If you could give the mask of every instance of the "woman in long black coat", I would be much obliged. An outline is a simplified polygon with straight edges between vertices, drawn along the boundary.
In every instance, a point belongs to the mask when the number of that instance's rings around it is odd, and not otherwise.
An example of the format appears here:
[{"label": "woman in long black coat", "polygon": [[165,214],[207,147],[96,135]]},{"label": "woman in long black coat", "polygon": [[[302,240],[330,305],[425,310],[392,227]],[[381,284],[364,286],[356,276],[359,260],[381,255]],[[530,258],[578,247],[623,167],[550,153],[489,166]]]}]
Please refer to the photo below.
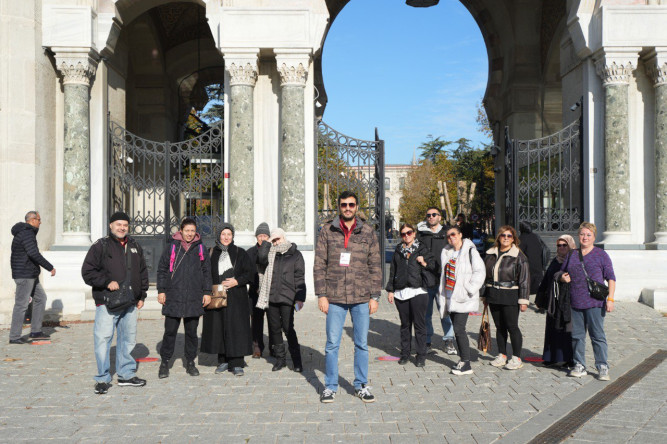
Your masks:
[{"label": "woman in long black coat", "polygon": [[218,355],[218,366],[215,372],[221,373],[227,370],[232,371],[235,376],[243,376],[244,356],[252,355],[252,343],[250,321],[250,307],[247,286],[254,278],[256,267],[250,260],[245,250],[233,244],[234,228],[231,224],[225,223],[220,231],[216,245],[211,254],[211,276],[213,285],[223,285],[227,290],[227,306],[218,309],[208,310],[204,313],[201,347],[201,352]]},{"label": "woman in long black coat", "polygon": [[197,330],[200,316],[204,314],[204,307],[210,303],[211,285],[210,263],[207,250],[203,245],[194,220],[186,217],[182,222],[179,231],[175,233],[163,252],[158,266],[157,277],[158,302],[163,305],[162,313],[165,317],[165,330],[160,351],[162,361],[158,373],[160,379],[167,378],[169,374],[169,362],[174,352],[176,336],[182,318],[184,323],[185,337],[184,353],[186,360],[186,372],[192,376],[198,376],[199,372],[195,366],[197,351]]}]

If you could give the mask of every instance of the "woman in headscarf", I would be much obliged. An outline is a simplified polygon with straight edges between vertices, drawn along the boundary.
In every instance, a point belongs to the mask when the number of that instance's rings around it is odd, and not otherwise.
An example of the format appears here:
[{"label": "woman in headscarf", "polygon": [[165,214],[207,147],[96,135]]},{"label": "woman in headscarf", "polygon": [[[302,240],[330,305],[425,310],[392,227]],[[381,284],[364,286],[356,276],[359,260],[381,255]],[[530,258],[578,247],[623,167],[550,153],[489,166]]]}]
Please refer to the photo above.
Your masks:
[{"label": "woman in headscarf", "polygon": [[559,312],[559,300],[553,290],[554,275],[559,272],[570,251],[576,249],[576,243],[571,235],[561,235],[556,242],[556,256],[549,266],[538,288],[536,300],[536,305],[542,310],[549,309],[546,318],[544,346],[542,358],[545,366],[551,366],[560,363],[572,363],[573,355],[571,329],[571,323],[567,322],[564,329],[556,327],[556,317]]},{"label": "woman in headscarf", "polygon": [[218,366],[214,373],[221,373],[228,370],[237,376],[243,376],[244,356],[252,355],[252,342],[250,324],[250,307],[247,286],[253,279],[256,269],[244,249],[233,244],[234,228],[230,223],[223,223],[216,244],[211,253],[211,274],[213,286],[223,285],[227,292],[227,307],[209,310],[204,314],[201,347],[201,353],[218,354]]},{"label": "woman in headscarf", "polygon": [[184,218],[180,226],[180,230],[173,235],[159,262],[157,276],[158,302],[163,305],[162,313],[165,317],[164,332],[160,353],[162,361],[158,373],[160,379],[167,378],[169,374],[169,362],[174,352],[175,342],[181,319],[183,319],[185,335],[184,353],[186,360],[186,372],[191,376],[198,376],[199,372],[195,365],[197,353],[197,330],[200,316],[204,315],[204,307],[210,303],[211,285],[210,263],[207,250],[203,245],[194,219]]}]

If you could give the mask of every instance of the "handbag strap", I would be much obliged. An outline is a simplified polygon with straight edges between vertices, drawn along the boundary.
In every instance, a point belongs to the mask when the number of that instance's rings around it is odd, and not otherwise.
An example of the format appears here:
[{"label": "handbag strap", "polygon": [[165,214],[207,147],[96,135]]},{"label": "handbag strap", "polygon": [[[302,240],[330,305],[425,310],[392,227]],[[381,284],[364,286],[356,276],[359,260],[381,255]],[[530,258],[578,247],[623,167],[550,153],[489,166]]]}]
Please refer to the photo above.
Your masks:
[{"label": "handbag strap", "polygon": [[488,321],[489,316],[488,311],[488,305],[485,304],[484,307],[482,315],[482,325],[484,322],[486,318],[487,323]]},{"label": "handbag strap", "polygon": [[581,251],[581,249],[576,250],[578,251],[580,262],[584,273],[587,280],[590,279],[588,274],[585,268],[584,263],[583,255]]}]

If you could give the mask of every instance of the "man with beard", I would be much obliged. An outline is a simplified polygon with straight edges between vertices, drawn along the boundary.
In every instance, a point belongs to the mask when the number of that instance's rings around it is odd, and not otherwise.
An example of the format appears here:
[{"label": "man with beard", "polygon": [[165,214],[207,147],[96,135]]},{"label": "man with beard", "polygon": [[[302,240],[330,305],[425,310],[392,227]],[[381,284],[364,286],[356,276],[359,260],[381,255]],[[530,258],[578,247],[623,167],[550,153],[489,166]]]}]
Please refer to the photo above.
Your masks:
[{"label": "man with beard", "polygon": [[353,338],[355,346],[354,361],[354,380],[355,396],[367,403],[376,401],[368,385],[368,350],[367,341],[370,315],[377,311],[382,288],[382,275],[379,245],[373,229],[356,216],[358,205],[358,198],[353,192],[343,191],[338,198],[339,215],[321,228],[317,242],[314,266],[314,280],[319,309],[327,315],[326,326],[327,340],[325,350],[325,388],[321,394],[320,400],[324,403],[332,403],[338,388],[338,355],[343,327],[348,310],[353,321]]},{"label": "man with beard", "polygon": [[[127,235],[129,228],[129,216],[122,212],[115,212],[110,219],[110,236],[97,240],[88,251],[82,267],[82,276],[85,283],[91,286],[96,308],[94,327],[94,348],[98,371],[94,378],[96,382],[94,390],[98,394],[106,394],[111,384],[109,354],[114,331],[117,330],[116,358],[116,371],[119,386],[127,386],[140,387],[145,385],[147,381],[136,376],[136,362],[131,353],[136,344],[136,335],[138,311],[143,307],[149,285],[148,274],[142,249],[136,241]],[[119,296],[117,292],[123,292],[123,298],[117,298],[122,305],[112,307],[112,298]],[[126,295],[128,301],[123,303]]]}]

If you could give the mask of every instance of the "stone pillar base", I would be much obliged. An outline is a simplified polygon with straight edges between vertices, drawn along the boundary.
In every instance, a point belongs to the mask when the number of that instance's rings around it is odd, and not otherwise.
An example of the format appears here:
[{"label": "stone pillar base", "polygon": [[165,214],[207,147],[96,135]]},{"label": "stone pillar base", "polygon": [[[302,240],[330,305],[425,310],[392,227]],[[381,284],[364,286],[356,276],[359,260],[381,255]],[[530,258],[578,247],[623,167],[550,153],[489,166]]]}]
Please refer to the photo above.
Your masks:
[{"label": "stone pillar base", "polygon": [[632,236],[631,232],[624,232],[604,231],[600,239],[595,242],[606,245],[632,244],[633,242]]},{"label": "stone pillar base", "polygon": [[57,244],[62,247],[67,246],[82,246],[89,247],[91,244],[91,234],[88,232],[76,232],[72,233],[63,233],[61,237],[61,241]]},{"label": "stone pillar base", "polygon": [[655,237],[655,241],[652,243],[667,245],[667,232],[656,232],[654,233]]}]

